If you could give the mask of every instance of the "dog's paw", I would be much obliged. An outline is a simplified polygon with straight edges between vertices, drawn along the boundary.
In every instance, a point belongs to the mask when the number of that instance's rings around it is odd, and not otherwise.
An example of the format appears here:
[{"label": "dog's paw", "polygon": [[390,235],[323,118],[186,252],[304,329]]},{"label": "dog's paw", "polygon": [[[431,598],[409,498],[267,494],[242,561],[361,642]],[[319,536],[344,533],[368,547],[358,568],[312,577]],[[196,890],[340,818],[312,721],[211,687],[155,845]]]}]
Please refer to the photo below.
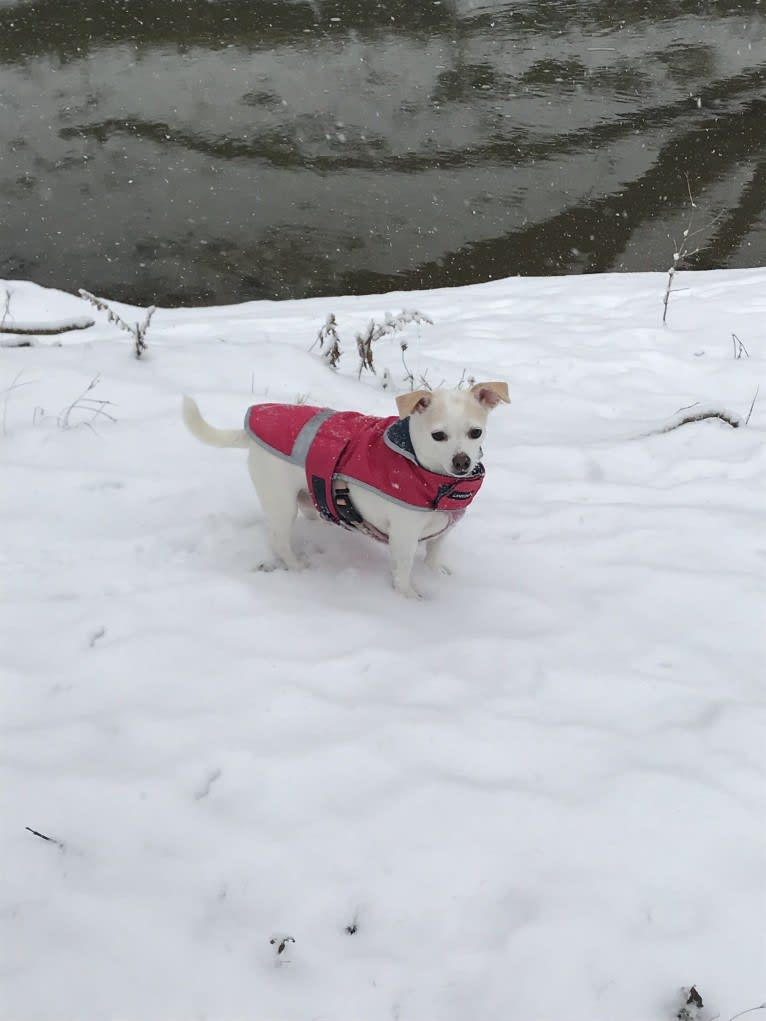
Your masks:
[{"label": "dog's paw", "polygon": [[408,599],[417,600],[422,600],[423,597],[421,593],[411,586],[394,585],[395,591],[400,595]]},{"label": "dog's paw", "polygon": [[428,568],[433,572],[444,576],[448,576],[452,574],[452,570],[446,564],[439,562],[434,563],[426,560],[425,563]]}]

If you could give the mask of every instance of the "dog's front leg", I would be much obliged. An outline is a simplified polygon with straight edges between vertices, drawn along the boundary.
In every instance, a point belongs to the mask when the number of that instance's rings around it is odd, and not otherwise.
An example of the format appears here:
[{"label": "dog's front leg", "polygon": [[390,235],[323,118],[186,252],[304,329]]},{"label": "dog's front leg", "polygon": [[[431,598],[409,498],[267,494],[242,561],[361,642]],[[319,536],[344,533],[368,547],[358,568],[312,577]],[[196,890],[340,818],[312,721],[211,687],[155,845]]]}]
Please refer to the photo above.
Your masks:
[{"label": "dog's front leg", "polygon": [[389,537],[389,548],[393,586],[398,593],[408,598],[420,599],[421,595],[412,585],[411,577],[419,538],[422,527],[422,520],[418,514],[405,513],[396,523],[392,522]]},{"label": "dog's front leg", "polygon": [[427,549],[424,562],[427,567],[434,572],[446,575],[452,574],[450,570],[441,560],[441,552],[444,541],[446,537],[446,532],[443,533],[427,541]]}]

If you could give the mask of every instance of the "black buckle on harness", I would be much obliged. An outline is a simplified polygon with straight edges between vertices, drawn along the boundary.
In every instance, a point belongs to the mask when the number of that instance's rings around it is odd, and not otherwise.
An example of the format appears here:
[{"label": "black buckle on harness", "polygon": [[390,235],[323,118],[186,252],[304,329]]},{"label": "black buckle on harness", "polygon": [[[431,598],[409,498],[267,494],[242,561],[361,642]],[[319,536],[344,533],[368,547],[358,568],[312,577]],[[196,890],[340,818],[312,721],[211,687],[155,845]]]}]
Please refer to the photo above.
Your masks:
[{"label": "black buckle on harness", "polygon": [[312,486],[312,494],[315,505],[321,516],[323,518],[329,521],[337,521],[336,516],[328,499],[327,488],[325,480],[318,476],[313,476],[311,480]]},{"label": "black buckle on harness", "polygon": [[336,487],[333,494],[335,507],[341,522],[350,527],[359,527],[363,522],[363,518],[351,500],[350,493],[348,487]]}]

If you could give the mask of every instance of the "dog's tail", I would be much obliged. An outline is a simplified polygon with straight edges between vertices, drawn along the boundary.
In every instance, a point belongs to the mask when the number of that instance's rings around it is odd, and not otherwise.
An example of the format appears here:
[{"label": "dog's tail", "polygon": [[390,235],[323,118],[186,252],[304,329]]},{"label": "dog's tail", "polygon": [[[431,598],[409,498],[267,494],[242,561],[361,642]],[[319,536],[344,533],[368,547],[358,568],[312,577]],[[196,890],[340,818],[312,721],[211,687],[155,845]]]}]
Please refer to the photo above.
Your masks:
[{"label": "dog's tail", "polygon": [[183,396],[182,413],[184,422],[192,434],[203,443],[211,446],[218,447],[247,448],[248,444],[248,438],[244,429],[234,430],[215,429],[204,420],[196,403],[191,397]]}]

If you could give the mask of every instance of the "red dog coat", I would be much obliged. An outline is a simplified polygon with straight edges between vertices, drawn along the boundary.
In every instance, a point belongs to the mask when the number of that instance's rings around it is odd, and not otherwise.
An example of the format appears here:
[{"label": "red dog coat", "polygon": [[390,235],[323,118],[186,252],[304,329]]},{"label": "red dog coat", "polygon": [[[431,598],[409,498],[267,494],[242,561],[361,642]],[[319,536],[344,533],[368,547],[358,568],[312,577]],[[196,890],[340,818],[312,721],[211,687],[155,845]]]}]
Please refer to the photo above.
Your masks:
[{"label": "red dog coat", "polygon": [[382,418],[303,405],[259,404],[248,409],[245,419],[245,429],[252,439],[272,453],[305,469],[308,491],[317,510],[327,520],[353,527],[363,523],[344,491],[340,493],[336,481],[353,482],[371,489],[383,497],[410,508],[448,512],[452,525],[460,518],[483,482],[484,466],[479,462],[469,476],[459,477],[431,472],[418,463],[411,441],[408,419]]}]

